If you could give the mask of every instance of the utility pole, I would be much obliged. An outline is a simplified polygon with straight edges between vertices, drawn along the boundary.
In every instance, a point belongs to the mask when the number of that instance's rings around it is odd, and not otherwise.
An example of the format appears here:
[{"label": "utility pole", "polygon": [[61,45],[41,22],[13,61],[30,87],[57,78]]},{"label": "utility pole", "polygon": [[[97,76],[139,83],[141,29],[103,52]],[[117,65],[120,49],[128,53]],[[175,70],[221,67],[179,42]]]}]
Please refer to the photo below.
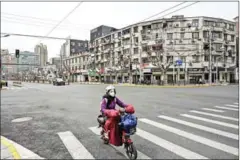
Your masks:
[{"label": "utility pole", "polygon": [[133,37],[132,32],[132,27],[130,30],[130,49],[129,64],[129,83],[132,84],[133,77],[132,76],[132,42],[133,40],[132,35]]},{"label": "utility pole", "polygon": [[212,83],[212,29],[211,27],[209,34],[210,38],[209,36],[210,40],[209,51],[209,84],[211,87]]}]

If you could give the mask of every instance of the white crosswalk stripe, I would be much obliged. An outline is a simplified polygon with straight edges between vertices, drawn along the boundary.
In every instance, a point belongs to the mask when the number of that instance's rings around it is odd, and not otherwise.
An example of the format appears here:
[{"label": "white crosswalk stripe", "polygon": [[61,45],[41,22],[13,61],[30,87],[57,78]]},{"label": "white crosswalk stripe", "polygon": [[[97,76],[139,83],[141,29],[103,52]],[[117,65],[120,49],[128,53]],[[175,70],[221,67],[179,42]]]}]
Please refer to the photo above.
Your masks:
[{"label": "white crosswalk stripe", "polygon": [[[139,118],[138,128],[137,129],[136,136],[132,137],[136,148],[137,148],[138,155],[137,159],[155,159],[154,155],[151,155],[150,147],[154,147],[154,150],[162,152],[168,151],[168,154],[173,154],[185,159],[218,159],[217,154],[221,154],[224,156],[229,156],[229,159],[233,159],[237,158],[239,149],[236,147],[240,136],[236,132],[239,126],[228,121],[231,120],[236,121],[235,117],[226,116],[229,112],[226,106],[219,108],[224,110],[213,109],[209,107],[210,108],[202,108],[204,112],[192,110],[188,111],[191,113],[198,113],[198,116],[187,114],[181,114],[173,116],[163,115],[156,115],[157,119],[152,121],[151,118]],[[81,142],[69,131],[65,132],[61,132],[57,133],[63,143],[73,159],[98,159],[98,157],[94,157],[92,152],[97,152],[90,149],[92,148],[85,148]],[[112,148],[123,156],[129,159],[123,146],[117,147],[109,144]],[[94,133],[100,142],[100,133],[101,129],[96,126],[88,128],[91,133]],[[139,144],[138,139],[146,140],[146,148],[144,148],[144,144]],[[213,120],[214,116],[221,120]],[[212,114],[212,112],[219,112],[216,114]],[[213,106],[215,109],[220,106]],[[232,109],[239,110],[235,108],[229,108]],[[204,117],[209,116],[209,119]],[[164,133],[163,135],[157,133]],[[163,158],[162,156],[157,158]]]},{"label": "white crosswalk stripe", "polygon": [[238,109],[232,108],[227,107],[215,106],[215,108],[223,109],[227,110],[238,111]]},{"label": "white crosswalk stripe", "polygon": [[222,143],[217,142],[206,138],[183,131],[179,129],[174,128],[160,123],[147,119],[143,118],[142,119],[138,119],[142,122],[147,123],[156,127],[181,136],[192,140],[206,145],[211,147],[214,148],[221,150],[225,152],[233,154],[237,156],[238,154],[238,148],[233,147],[226,145]]},{"label": "white crosswalk stripe", "polygon": [[205,110],[210,111],[223,113],[224,111],[223,110],[219,110],[208,108],[202,108],[202,110]]},{"label": "white crosswalk stripe", "polygon": [[181,116],[194,119],[202,121],[211,123],[216,124],[223,126],[232,128],[237,129],[240,127],[237,125],[232,124],[218,121],[213,120],[209,119],[196,116],[194,116],[186,114],[181,114]]},{"label": "white crosswalk stripe", "polygon": [[208,127],[201,125],[196,124],[189,122],[174,118],[168,117],[169,116],[160,115],[162,116],[157,116],[160,118],[175,122],[181,124],[191,127],[196,128],[200,130],[204,130],[204,131],[216,134],[230,138],[238,140],[238,136],[237,134],[233,134],[228,132],[223,131]]},{"label": "white crosswalk stripe", "polygon": [[225,106],[238,108],[240,107],[237,105],[233,105],[227,104]]},{"label": "white crosswalk stripe", "polygon": [[193,152],[175,144],[165,140],[152,134],[138,128],[136,134],[141,137],[149,141],[150,141],[155,144],[172,152],[186,159],[209,159],[199,154]]},{"label": "white crosswalk stripe", "polygon": [[76,137],[71,133],[73,132],[68,131],[66,132],[59,132],[58,134],[65,146],[67,148],[73,159],[94,159],[94,158],[88,150],[83,146],[81,142],[78,141]]},{"label": "white crosswalk stripe", "polygon": [[213,114],[199,111],[192,110],[188,112],[190,112],[200,114],[206,115],[219,118],[231,120],[239,122],[238,121],[238,120],[239,119],[230,117],[219,115]]}]

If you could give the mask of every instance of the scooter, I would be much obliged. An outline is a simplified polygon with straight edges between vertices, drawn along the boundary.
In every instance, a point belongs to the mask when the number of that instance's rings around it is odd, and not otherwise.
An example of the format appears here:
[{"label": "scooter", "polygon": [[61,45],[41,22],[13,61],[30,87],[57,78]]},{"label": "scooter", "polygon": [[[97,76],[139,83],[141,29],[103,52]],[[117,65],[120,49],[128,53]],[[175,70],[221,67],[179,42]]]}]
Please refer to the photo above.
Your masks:
[{"label": "scooter", "polygon": [[[100,127],[102,128],[101,135],[101,139],[103,140],[104,144],[109,144],[109,143],[116,146],[124,146],[124,148],[129,159],[133,160],[137,159],[137,150],[133,143],[133,142],[130,137],[130,136],[135,134],[136,132],[136,127],[130,129],[130,132],[126,132],[122,126],[121,122],[120,124],[121,117],[119,116],[126,114],[120,110],[119,111],[113,110],[109,110],[107,117],[111,117],[112,119],[111,123],[117,128],[112,128],[112,132],[108,132],[108,135],[109,139],[106,139],[104,136],[105,133],[106,135],[106,131],[104,130],[104,126],[107,119],[105,116],[101,115],[98,116],[98,120],[99,126]],[[121,142],[120,144],[113,143],[111,138],[115,138],[115,139],[119,138]],[[119,135],[119,137],[113,137],[113,135]],[[118,134],[114,133],[117,132]],[[115,113],[118,112],[118,114]]]}]

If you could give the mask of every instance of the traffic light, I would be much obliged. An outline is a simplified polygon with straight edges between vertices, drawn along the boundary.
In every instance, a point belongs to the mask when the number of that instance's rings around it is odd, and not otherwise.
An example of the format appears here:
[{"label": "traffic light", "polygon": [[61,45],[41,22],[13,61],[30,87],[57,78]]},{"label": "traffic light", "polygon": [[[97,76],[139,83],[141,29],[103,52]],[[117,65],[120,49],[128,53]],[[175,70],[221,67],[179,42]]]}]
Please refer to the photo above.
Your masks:
[{"label": "traffic light", "polygon": [[20,55],[19,54],[20,50],[19,52],[19,49],[16,49],[15,52],[15,57],[18,58],[19,58]]}]

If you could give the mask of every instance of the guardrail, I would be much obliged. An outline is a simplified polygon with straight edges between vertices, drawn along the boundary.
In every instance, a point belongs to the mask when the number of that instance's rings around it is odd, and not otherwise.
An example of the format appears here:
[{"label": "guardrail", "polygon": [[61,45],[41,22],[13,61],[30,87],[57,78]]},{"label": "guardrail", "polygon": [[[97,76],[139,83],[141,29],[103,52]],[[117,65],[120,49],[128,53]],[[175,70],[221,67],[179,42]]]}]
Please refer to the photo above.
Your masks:
[{"label": "guardrail", "polygon": [[13,81],[13,86],[22,87],[22,82],[19,82],[15,81],[14,83]]}]

